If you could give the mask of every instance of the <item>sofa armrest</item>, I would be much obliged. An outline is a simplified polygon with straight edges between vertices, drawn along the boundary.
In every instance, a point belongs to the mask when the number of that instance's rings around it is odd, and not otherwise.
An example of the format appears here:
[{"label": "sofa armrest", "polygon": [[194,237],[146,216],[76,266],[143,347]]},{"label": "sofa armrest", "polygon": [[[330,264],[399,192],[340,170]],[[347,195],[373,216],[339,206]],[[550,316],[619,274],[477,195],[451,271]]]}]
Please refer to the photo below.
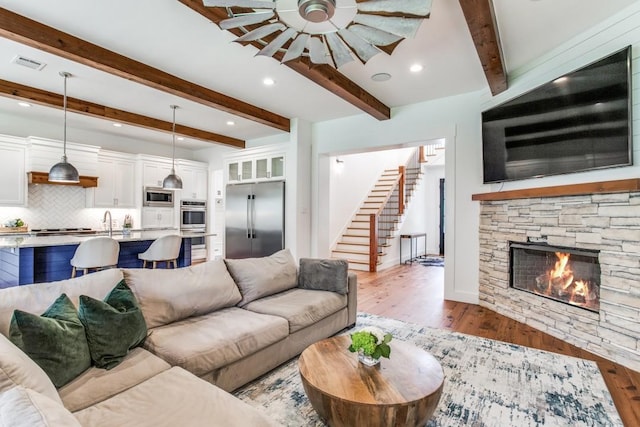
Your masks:
[{"label": "sofa armrest", "polygon": [[348,297],[347,301],[348,315],[348,327],[355,325],[356,321],[357,309],[357,275],[353,272],[348,272]]}]

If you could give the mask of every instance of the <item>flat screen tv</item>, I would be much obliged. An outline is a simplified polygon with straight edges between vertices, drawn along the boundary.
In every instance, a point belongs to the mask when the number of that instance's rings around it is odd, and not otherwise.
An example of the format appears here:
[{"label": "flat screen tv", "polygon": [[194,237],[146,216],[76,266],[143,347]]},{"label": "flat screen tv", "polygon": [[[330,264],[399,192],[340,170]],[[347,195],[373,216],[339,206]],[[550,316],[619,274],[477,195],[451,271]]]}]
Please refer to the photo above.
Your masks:
[{"label": "flat screen tv", "polygon": [[565,75],[482,113],[483,175],[485,183],[501,182],[612,167],[632,165],[631,98],[631,46],[598,61]]}]

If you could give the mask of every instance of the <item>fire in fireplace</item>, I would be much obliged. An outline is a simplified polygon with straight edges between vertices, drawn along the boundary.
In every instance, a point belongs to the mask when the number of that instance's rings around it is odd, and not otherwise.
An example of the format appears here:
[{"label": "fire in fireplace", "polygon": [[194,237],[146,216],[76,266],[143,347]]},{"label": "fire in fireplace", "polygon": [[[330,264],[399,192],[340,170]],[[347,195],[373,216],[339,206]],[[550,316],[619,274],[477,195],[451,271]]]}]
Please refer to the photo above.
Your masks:
[{"label": "fire in fireplace", "polygon": [[510,286],[514,288],[529,292],[596,312],[599,311],[600,268],[598,260],[598,251],[553,246],[537,243],[510,242]]}]

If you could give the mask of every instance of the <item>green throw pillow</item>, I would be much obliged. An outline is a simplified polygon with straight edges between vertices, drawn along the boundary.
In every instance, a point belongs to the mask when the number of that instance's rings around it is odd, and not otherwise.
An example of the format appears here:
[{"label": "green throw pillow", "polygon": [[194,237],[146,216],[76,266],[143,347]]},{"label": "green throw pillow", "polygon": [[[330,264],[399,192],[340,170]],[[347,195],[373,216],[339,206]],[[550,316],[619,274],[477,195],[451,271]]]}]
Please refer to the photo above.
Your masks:
[{"label": "green throw pillow", "polygon": [[19,310],[15,310],[10,325],[10,340],[21,349],[45,371],[55,386],[59,388],[66,384],[91,366],[91,360],[84,328],[78,317],[75,307],[66,294],[62,294],[41,316],[36,315]]},{"label": "green throw pillow", "polygon": [[92,360],[96,367],[110,369],[118,365],[131,349],[143,343],[147,334],[147,328],[144,318],[134,295],[123,279],[116,286],[102,301],[83,295],[79,298],[79,317],[85,328],[86,336]]}]

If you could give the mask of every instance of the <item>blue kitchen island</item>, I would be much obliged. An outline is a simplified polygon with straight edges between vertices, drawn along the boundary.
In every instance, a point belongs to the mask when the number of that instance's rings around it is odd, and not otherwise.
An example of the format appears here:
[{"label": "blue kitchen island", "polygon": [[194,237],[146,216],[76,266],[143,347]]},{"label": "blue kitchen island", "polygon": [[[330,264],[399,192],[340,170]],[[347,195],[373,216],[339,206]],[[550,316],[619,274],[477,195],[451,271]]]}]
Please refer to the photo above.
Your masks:
[{"label": "blue kitchen island", "polygon": [[[68,279],[70,278],[72,268],[70,262],[78,245],[83,241],[106,233],[87,235],[41,236],[22,235],[0,237],[0,288]],[[117,266],[121,268],[142,268],[142,261],[138,259],[138,254],[145,251],[155,239],[168,234],[179,234],[183,237],[178,262],[179,267],[191,266],[191,238],[196,235],[186,232],[180,232],[176,230],[152,230],[150,231],[133,231],[128,235],[124,235],[120,232],[114,232],[112,237],[120,243],[120,251]],[[163,268],[165,263],[159,263]]]}]

